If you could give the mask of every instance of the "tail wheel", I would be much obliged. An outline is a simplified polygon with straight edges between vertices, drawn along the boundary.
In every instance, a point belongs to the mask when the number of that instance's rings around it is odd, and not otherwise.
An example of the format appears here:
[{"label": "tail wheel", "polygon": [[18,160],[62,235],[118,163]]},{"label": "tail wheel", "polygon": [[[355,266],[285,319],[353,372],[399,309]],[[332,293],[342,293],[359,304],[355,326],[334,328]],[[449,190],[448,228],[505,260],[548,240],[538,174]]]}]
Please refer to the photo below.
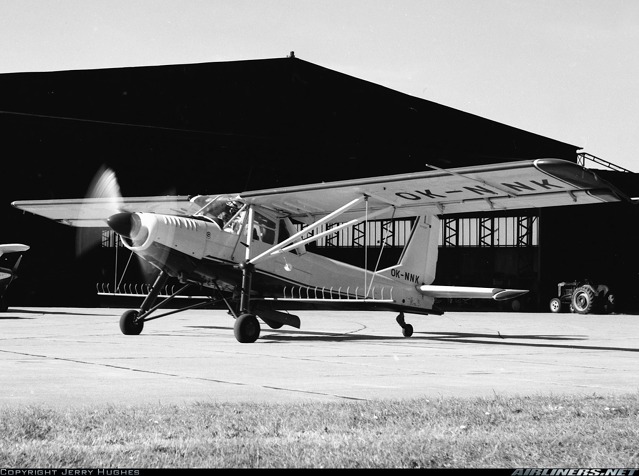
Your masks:
[{"label": "tail wheel", "polygon": [[402,333],[404,337],[411,337],[413,333],[413,326],[410,324],[405,324],[405,325],[402,329]]},{"label": "tail wheel", "polygon": [[260,325],[255,315],[251,314],[241,314],[236,320],[234,326],[234,334],[238,342],[243,343],[252,343],[256,341],[260,334]]},{"label": "tail wheel", "polygon": [[572,300],[572,304],[576,312],[581,314],[585,314],[591,311],[593,307],[594,303],[594,291],[589,287],[584,286],[576,289],[573,295]]},{"label": "tail wheel", "polygon": [[562,312],[562,304],[560,299],[555,297],[551,299],[550,304],[550,308],[551,312],[555,313],[559,313]]},{"label": "tail wheel", "polygon": [[128,310],[121,315],[120,322],[120,328],[123,334],[128,335],[138,335],[143,331],[144,321],[138,320],[139,312],[136,310]]}]

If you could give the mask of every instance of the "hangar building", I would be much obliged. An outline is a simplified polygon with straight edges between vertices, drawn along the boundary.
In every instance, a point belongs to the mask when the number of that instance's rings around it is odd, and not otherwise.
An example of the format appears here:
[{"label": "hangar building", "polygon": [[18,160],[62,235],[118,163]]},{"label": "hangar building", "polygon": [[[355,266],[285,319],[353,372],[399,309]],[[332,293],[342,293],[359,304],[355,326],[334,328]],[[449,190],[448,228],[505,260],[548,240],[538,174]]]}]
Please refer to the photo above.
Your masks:
[{"label": "hangar building", "polygon": [[[17,211],[9,205],[14,200],[83,197],[101,165],[108,165],[116,172],[124,196],[212,194],[427,170],[427,164],[446,168],[553,156],[602,169],[600,174],[629,195],[639,196],[637,175],[580,151],[579,147],[418,98],[296,58],[292,54],[287,58],[109,69],[0,74],[0,116],[5,164],[11,166],[2,186],[2,242],[22,242],[32,246],[22,263],[12,299],[13,305],[95,305],[98,286],[119,283],[128,258],[107,230],[95,230],[95,236],[81,236],[83,253],[78,254],[77,230]],[[447,217],[443,223],[436,284],[524,287],[531,289],[522,309],[546,309],[559,281],[587,278],[612,285],[625,309],[638,308],[639,262],[632,230],[637,220],[636,206],[614,205],[523,210],[512,213]],[[375,264],[382,234],[390,243],[383,256],[386,265],[394,264],[400,254],[406,223],[374,223],[370,229],[345,231],[317,243],[315,251],[356,264],[363,265],[362,231],[366,235]],[[145,280],[140,269],[132,280]],[[471,304],[447,302],[442,305],[467,306]],[[92,239],[97,245],[86,249]]]}]

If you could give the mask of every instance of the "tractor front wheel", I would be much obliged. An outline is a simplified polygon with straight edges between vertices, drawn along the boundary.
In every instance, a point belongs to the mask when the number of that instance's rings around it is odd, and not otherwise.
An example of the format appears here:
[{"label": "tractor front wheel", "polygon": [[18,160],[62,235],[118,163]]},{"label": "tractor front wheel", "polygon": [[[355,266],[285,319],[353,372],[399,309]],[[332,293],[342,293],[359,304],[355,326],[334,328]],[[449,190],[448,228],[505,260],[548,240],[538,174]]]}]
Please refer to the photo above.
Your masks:
[{"label": "tractor front wheel", "polygon": [[562,304],[560,299],[556,297],[550,300],[550,308],[551,312],[555,313],[559,313],[562,312]]}]

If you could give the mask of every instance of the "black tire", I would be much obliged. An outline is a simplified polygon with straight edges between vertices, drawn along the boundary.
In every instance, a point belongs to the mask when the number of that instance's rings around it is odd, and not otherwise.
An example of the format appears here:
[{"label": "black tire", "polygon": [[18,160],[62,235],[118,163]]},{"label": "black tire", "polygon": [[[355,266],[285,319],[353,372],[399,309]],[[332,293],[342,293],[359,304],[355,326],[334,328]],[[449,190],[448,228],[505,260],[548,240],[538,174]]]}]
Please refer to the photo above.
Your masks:
[{"label": "black tire", "polygon": [[140,320],[138,322],[137,318],[140,312],[136,310],[128,310],[121,315],[120,322],[120,329],[124,335],[138,335],[142,332],[144,325],[144,321]]},{"label": "black tire", "polygon": [[586,314],[592,311],[594,305],[595,297],[594,291],[588,286],[583,286],[576,289],[572,297],[572,304],[576,313],[582,314]]},{"label": "black tire", "polygon": [[413,333],[413,326],[410,324],[405,324],[405,325],[402,329],[402,333],[404,337],[411,337]]},{"label": "black tire", "polygon": [[563,310],[563,305],[560,299],[560,298],[555,297],[550,300],[549,308],[550,306],[550,311],[554,313],[561,313]]},{"label": "black tire", "polygon": [[260,325],[255,315],[251,314],[241,314],[236,320],[234,326],[234,334],[238,342],[243,343],[252,343],[256,341],[260,334]]}]

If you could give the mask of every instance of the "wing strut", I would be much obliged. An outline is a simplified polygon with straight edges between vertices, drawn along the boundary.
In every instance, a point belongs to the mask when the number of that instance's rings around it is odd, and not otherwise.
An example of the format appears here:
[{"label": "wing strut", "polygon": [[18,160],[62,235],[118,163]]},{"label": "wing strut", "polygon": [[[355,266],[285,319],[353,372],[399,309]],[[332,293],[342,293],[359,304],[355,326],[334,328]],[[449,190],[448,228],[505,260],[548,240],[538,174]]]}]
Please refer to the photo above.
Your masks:
[{"label": "wing strut", "polygon": [[248,207],[247,230],[247,244],[245,254],[245,261],[239,265],[239,266],[242,271],[242,286],[240,300],[240,314],[248,313],[249,310],[252,274],[254,266],[251,262],[250,257],[251,245],[252,243],[254,212],[253,206],[249,205]]},{"label": "wing strut", "polygon": [[352,207],[363,199],[363,197],[358,197],[331,213],[303,229],[258,255],[251,259],[247,259],[247,264],[252,264],[270,254],[273,254],[293,242],[299,237],[333,219]]},{"label": "wing strut", "polygon": [[328,215],[322,219],[307,226],[303,229],[248,261],[252,264],[259,260],[276,256],[276,255],[302,246],[310,242],[316,241],[322,237],[336,232],[342,229],[356,224],[362,221],[370,219],[385,213],[394,208],[394,206],[390,206],[359,218],[354,219],[311,236],[300,241],[292,242],[298,238],[318,228],[328,221],[335,218],[362,199],[358,198],[350,202],[344,206]]}]

